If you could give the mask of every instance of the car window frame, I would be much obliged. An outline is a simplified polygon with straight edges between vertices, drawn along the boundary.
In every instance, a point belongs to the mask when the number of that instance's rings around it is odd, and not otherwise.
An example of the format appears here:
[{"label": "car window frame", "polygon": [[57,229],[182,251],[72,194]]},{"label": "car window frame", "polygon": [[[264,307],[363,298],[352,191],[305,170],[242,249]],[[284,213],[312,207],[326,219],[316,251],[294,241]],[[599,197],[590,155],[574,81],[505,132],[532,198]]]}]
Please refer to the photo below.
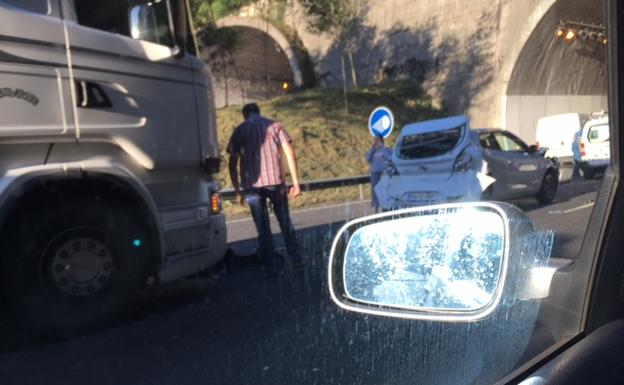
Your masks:
[{"label": "car window frame", "polygon": [[[502,151],[492,132],[486,131],[488,132],[483,132],[479,134],[479,143],[483,149],[490,150],[498,151]],[[482,141],[486,141],[487,140],[491,140],[493,144],[493,146],[487,146],[483,145]]]},{"label": "car window frame", "polygon": [[594,205],[576,264],[584,264],[589,271],[588,282],[581,311],[580,333],[566,340],[559,341],[548,349],[534,357],[499,382],[504,383],[518,383],[526,378],[564,352],[595,330],[612,321],[624,317],[624,305],[619,295],[623,277],[612,273],[624,271],[624,258],[621,258],[621,251],[624,246],[624,240],[619,230],[624,224],[624,192],[621,187],[621,171],[624,167],[623,161],[624,147],[620,135],[622,128],[621,124],[624,120],[624,110],[619,107],[620,100],[624,100],[624,71],[618,71],[624,60],[624,3],[613,0],[605,0],[605,10],[607,23],[608,47],[607,67],[608,77],[608,94],[610,129],[611,166],[606,172]]},{"label": "car window frame", "polygon": [[[523,153],[528,153],[529,151],[529,147],[524,142],[514,135],[508,132],[500,131],[498,131],[493,133],[494,138],[500,149],[500,151],[504,152]],[[505,137],[519,145],[520,149],[522,150],[503,150],[500,146],[496,137],[498,135]]]}]

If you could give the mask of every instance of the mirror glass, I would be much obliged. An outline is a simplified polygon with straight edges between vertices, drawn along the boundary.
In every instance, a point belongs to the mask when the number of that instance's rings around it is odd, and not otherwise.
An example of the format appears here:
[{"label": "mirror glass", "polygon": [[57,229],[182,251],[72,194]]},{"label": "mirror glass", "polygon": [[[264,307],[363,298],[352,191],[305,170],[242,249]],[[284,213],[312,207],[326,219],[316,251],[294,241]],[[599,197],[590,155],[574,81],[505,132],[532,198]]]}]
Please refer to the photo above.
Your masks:
[{"label": "mirror glass", "polygon": [[505,252],[505,226],[503,217],[497,211],[466,208],[450,212],[422,212],[415,216],[388,219],[358,228],[348,242],[344,263],[344,285],[346,294],[351,300],[369,304],[414,310],[433,311],[476,311],[492,304],[496,300],[497,287],[501,285]]},{"label": "mirror glass", "polygon": [[129,11],[130,34],[133,39],[146,41],[170,47],[174,45],[173,33],[172,32],[166,2],[162,1],[152,1],[147,3],[133,6]]}]

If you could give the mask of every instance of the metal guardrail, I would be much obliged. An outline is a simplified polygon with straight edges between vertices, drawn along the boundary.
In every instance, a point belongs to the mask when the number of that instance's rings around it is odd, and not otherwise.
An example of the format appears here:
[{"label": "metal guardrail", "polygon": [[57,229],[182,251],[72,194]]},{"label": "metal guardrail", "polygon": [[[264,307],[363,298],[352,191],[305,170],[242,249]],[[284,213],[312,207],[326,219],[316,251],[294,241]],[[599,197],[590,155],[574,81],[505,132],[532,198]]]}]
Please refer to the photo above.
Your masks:
[{"label": "metal guardrail", "polygon": [[[362,185],[370,183],[370,175],[363,175],[361,176],[343,178],[338,178],[304,182],[300,183],[301,191],[304,192],[315,191],[333,188],[353,186],[358,185]],[[225,189],[220,192],[222,200],[231,200],[235,199],[235,193],[233,189]]]}]

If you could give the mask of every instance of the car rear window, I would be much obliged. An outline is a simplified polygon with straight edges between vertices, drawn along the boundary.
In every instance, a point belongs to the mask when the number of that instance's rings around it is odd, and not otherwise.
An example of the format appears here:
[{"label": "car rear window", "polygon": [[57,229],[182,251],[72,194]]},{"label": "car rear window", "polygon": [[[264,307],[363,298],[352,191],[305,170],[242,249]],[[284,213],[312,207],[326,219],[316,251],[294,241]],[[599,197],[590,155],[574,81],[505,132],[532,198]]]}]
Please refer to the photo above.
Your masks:
[{"label": "car rear window", "polygon": [[590,127],[588,135],[588,139],[590,143],[596,143],[605,142],[609,140],[609,126],[605,124],[606,125],[599,125]]},{"label": "car rear window", "polygon": [[463,125],[458,127],[441,131],[410,135],[406,136],[401,140],[398,151],[398,157],[402,159],[420,159],[439,156],[444,154],[452,150],[457,145],[460,140],[464,126]]}]

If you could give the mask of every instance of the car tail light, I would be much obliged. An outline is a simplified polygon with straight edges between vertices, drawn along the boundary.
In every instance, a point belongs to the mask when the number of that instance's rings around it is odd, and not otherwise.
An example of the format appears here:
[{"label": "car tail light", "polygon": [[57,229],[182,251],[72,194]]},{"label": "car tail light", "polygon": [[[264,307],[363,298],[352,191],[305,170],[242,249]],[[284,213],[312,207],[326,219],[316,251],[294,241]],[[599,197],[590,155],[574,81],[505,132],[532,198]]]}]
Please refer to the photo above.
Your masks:
[{"label": "car tail light", "polygon": [[580,143],[580,148],[581,156],[586,156],[585,148],[585,144],[582,140]]},{"label": "car tail light", "polygon": [[453,167],[453,172],[462,172],[468,170],[471,166],[472,162],[472,158],[469,153],[465,150],[458,155],[458,156],[455,160]]},{"label": "car tail light", "polygon": [[219,194],[217,193],[213,193],[211,197],[211,210],[212,214],[217,214],[221,213],[222,209],[222,206]]}]

